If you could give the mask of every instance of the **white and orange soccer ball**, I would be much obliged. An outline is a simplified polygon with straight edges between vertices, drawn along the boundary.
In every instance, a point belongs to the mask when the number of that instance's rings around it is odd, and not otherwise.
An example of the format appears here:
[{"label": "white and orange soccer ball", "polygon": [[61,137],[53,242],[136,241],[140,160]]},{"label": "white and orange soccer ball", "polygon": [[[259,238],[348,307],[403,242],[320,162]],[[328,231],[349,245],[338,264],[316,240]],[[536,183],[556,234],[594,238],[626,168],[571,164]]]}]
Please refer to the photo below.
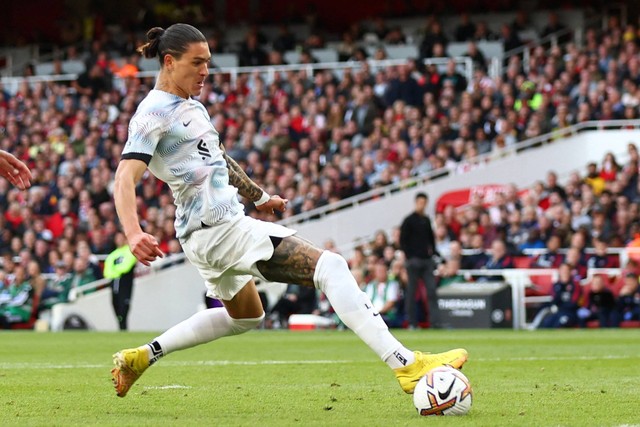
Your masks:
[{"label": "white and orange soccer ball", "polygon": [[419,380],[415,388],[413,396],[414,405],[421,416],[442,415],[464,415],[470,410],[472,403],[472,389],[468,378],[460,371],[454,368],[447,366],[441,366],[431,370]]}]

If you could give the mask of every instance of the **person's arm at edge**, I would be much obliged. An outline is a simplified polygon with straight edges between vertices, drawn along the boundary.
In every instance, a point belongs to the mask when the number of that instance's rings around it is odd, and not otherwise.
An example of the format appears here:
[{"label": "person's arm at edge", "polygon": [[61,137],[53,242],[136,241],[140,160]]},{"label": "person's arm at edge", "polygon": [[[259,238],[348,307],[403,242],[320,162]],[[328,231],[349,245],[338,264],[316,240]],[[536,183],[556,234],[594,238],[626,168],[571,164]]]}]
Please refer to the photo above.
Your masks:
[{"label": "person's arm at edge", "polygon": [[4,150],[0,150],[0,175],[6,179],[12,184],[22,190],[28,189],[31,185],[32,173],[25,164],[10,153]]}]

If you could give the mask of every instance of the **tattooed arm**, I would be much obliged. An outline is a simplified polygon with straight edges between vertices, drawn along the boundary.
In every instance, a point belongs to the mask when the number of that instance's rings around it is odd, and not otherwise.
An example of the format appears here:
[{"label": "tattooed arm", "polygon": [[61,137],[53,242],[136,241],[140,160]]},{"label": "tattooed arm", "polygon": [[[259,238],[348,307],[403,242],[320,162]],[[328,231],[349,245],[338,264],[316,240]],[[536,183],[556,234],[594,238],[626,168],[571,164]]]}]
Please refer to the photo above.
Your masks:
[{"label": "tattooed arm", "polygon": [[285,211],[288,199],[283,199],[278,196],[269,196],[255,183],[251,180],[237,163],[230,157],[226,153],[223,147],[223,155],[226,162],[229,173],[229,183],[238,189],[238,193],[242,196],[256,203],[261,201],[265,196],[266,200],[261,203],[256,204],[257,211],[262,211],[273,214],[274,210]]},{"label": "tattooed arm", "polygon": [[263,193],[263,190],[249,178],[239,165],[230,157],[225,152],[224,156],[229,172],[229,183],[238,189],[238,193],[243,197],[256,203],[261,197]]}]

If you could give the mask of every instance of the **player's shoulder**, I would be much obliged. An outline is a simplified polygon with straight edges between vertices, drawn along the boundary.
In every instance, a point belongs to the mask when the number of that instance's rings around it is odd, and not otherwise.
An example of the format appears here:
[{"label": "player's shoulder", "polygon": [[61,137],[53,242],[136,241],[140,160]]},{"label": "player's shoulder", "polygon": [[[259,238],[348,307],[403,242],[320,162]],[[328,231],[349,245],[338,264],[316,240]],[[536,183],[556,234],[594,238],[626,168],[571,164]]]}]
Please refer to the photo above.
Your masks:
[{"label": "player's shoulder", "polygon": [[141,116],[151,114],[159,116],[166,116],[171,114],[180,104],[180,98],[174,95],[162,91],[152,90],[147,95],[140,103],[137,108],[135,115]]}]

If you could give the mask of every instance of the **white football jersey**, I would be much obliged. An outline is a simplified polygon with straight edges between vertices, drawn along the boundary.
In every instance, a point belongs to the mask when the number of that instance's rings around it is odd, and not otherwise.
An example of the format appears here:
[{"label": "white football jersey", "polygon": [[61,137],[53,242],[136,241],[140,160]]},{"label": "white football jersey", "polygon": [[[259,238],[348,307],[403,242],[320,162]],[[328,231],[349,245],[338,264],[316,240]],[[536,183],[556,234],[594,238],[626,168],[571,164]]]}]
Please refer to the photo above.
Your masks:
[{"label": "white football jersey", "polygon": [[211,122],[207,111],[199,101],[184,98],[162,91],[153,89],[139,105],[129,124],[128,139],[123,151],[122,159],[137,159],[145,162],[152,173],[158,178],[168,184],[173,194],[177,208],[176,213],[175,226],[177,237],[182,241],[192,232],[201,228],[205,225],[213,225],[219,221],[229,219],[244,209],[238,198],[236,188],[230,185],[227,165],[220,146],[219,135]]}]

